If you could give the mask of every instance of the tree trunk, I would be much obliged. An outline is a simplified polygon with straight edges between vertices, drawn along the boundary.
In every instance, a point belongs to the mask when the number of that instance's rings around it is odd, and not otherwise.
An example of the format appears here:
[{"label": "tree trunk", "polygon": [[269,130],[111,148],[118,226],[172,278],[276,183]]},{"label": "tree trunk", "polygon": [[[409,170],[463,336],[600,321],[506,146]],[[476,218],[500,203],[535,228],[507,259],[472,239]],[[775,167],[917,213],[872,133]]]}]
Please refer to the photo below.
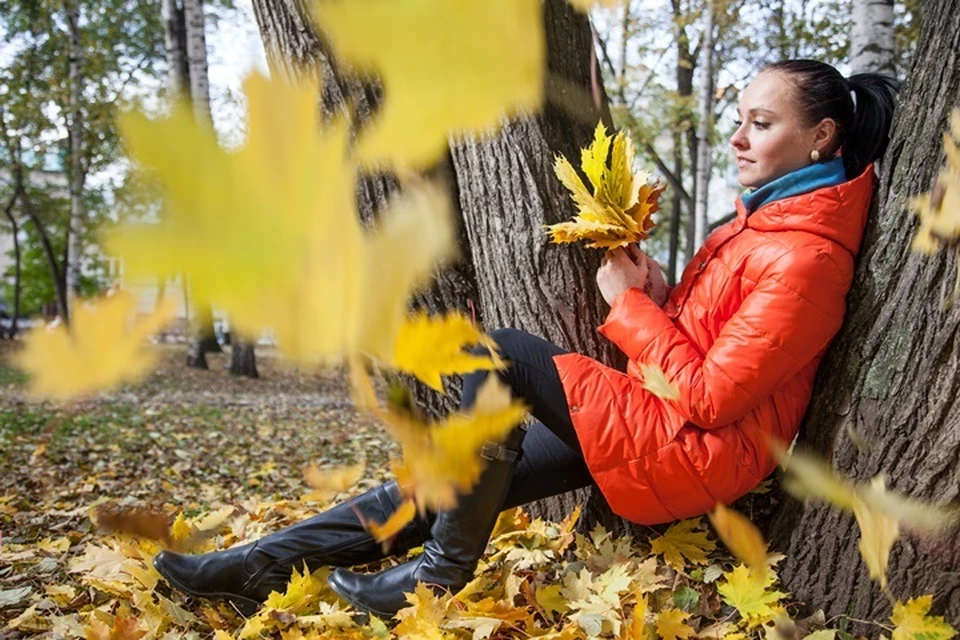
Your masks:
[{"label": "tree trunk", "polygon": [[[314,31],[309,17],[309,9],[303,0],[254,0],[253,6],[263,40],[271,73],[285,78],[298,78],[308,69],[317,70],[323,81],[322,111],[326,116],[351,106],[358,122],[362,123],[373,114],[380,100],[379,88],[346,75],[336,67],[326,45]],[[430,287],[414,295],[414,307],[436,314],[451,310],[458,310],[474,317],[480,323],[476,277],[471,260],[464,259],[438,273]],[[361,220],[366,224],[372,224],[398,188],[396,180],[388,174],[364,174],[359,177],[357,188],[357,204]],[[448,385],[446,395],[437,393],[424,385],[411,381],[415,398],[425,414],[436,417],[446,414],[459,406],[460,382],[454,378]],[[434,175],[449,186],[452,199],[456,204],[458,197],[451,164],[448,159],[433,171]],[[459,255],[469,256],[466,233],[460,225]]]},{"label": "tree trunk", "polygon": [[[908,250],[917,224],[905,214],[907,199],[931,187],[944,159],[941,134],[960,93],[960,15],[953,0],[926,2],[915,64],[902,93],[892,136],[880,179],[877,216],[871,216],[853,286],[846,323],[822,365],[802,434],[805,441],[830,457],[835,468],[862,481],[884,472],[892,489],[919,498],[942,502],[960,499],[960,339],[960,304],[945,309],[940,305],[953,286],[957,270],[955,249],[927,258]],[[853,517],[830,508],[788,500],[775,516],[770,529],[772,547],[787,553],[780,572],[788,591],[812,608],[825,607],[828,614],[881,621],[890,615],[890,603],[871,581],[857,550],[859,534]],[[935,612],[955,624],[960,618],[960,539],[954,534],[922,538],[908,534],[894,546],[889,569],[890,588],[898,600],[933,592]],[[872,444],[868,451],[859,451],[847,434],[851,428]],[[877,629],[862,630],[872,636]]]},{"label": "tree trunk", "polygon": [[11,340],[15,338],[18,327],[18,320],[20,313],[21,279],[21,254],[19,242],[19,226],[13,212],[13,208],[18,198],[20,189],[22,189],[22,174],[19,175],[20,180],[14,185],[14,191],[4,210],[5,215],[11,224],[11,232],[14,248],[14,289],[13,310],[9,332],[7,337]]},{"label": "tree trunk", "polygon": [[162,0],[162,13],[164,28],[166,59],[168,67],[168,86],[175,99],[190,97],[190,78],[186,48],[185,18],[183,8],[177,5],[177,0]]},{"label": "tree trunk", "polygon": [[[453,187],[460,205],[466,242],[461,263],[440,275],[432,290],[417,296],[418,303],[436,311],[453,307],[470,312],[467,301],[479,301],[475,307],[485,328],[515,327],[536,333],[567,348],[579,350],[612,364],[624,364],[621,356],[595,332],[595,327],[601,323],[607,309],[592,282],[602,253],[549,244],[541,225],[568,219],[574,214],[571,200],[553,174],[553,157],[559,152],[578,159],[580,146],[587,144],[598,119],[611,122],[601,87],[602,105],[583,113],[584,96],[591,96],[591,55],[592,39],[588,19],[561,0],[549,0],[544,4],[550,74],[547,81],[548,104],[540,117],[520,119],[509,124],[492,140],[457,140],[452,150]],[[254,0],[254,7],[272,71],[294,76],[303,68],[319,68],[325,82],[324,107],[336,109],[347,95],[361,116],[377,102],[378,91],[342,77],[309,26],[302,0]],[[599,521],[623,531],[623,521],[614,518],[597,492],[586,491],[574,496],[559,497],[536,506],[534,512],[560,518],[568,514],[576,501],[589,500],[582,526]],[[381,175],[360,181],[361,215],[369,217],[369,205],[380,205],[392,187]],[[564,91],[571,86],[582,87],[583,93],[564,101]]]},{"label": "tree trunk", "polygon": [[[682,101],[677,115],[677,126],[686,137],[691,174],[695,177],[697,173],[697,136],[692,124],[692,111],[684,101],[693,95],[693,78],[697,62],[694,52],[690,50],[690,42],[686,30],[685,23],[688,17],[682,8],[679,0],[672,0],[672,4],[677,53],[677,63],[676,72],[678,97]],[[692,260],[696,247],[694,214],[696,195],[696,185],[694,181],[691,197],[692,201],[689,203],[685,242],[684,264]],[[677,176],[681,181],[683,176]]]},{"label": "tree trunk", "polygon": [[894,0],[852,0],[852,28],[850,50],[850,64],[854,73],[873,72],[894,75],[896,70],[896,52],[894,32]]},{"label": "tree trunk", "polygon": [[[83,51],[80,40],[79,23],[80,8],[78,0],[70,0],[65,6],[70,34],[69,75],[70,86],[68,135],[70,143],[70,218],[67,231],[68,235],[65,265],[66,288],[70,296],[76,295],[79,290],[80,273],[82,253],[81,239],[83,226],[83,191],[85,178],[83,164],[83,125],[81,108],[82,92],[82,82],[81,65],[83,57]],[[68,314],[61,317],[68,323]]]},{"label": "tree trunk", "polygon": [[[683,202],[682,197],[678,189],[672,189],[669,244],[669,252],[667,276],[667,282],[670,287],[674,286],[677,280],[680,231],[682,223]],[[682,141],[679,132],[674,131],[672,136],[673,142],[673,171],[678,178],[682,176],[683,168],[683,158]]]},{"label": "tree trunk", "polygon": [[[539,335],[565,348],[583,353],[613,365],[624,365],[623,356],[594,330],[604,319],[607,309],[593,282],[602,255],[600,251],[550,244],[542,226],[571,218],[573,211],[569,195],[553,174],[553,159],[558,152],[569,158],[579,158],[579,148],[588,144],[597,120],[610,121],[605,95],[601,93],[602,103],[589,112],[572,112],[568,105],[549,100],[541,116],[512,121],[493,139],[463,141],[453,147],[453,160],[460,192],[460,203],[479,286],[481,306],[486,328],[514,327]],[[548,96],[559,96],[549,86],[560,77],[565,85],[581,88],[587,96],[591,90],[591,57],[592,38],[588,19],[561,0],[549,0],[544,4],[548,59]],[[532,514],[559,519],[570,513],[577,502],[587,502],[581,527],[601,522],[618,531],[627,530],[626,522],[614,517],[595,488],[551,498],[530,507]]]},{"label": "tree trunk", "polygon": [[[65,277],[59,261],[55,254],[48,233],[37,215],[27,191],[26,184],[20,191],[20,202],[28,218],[33,224],[40,238],[41,245],[45,255],[56,295],[57,308],[59,316],[62,320],[69,317],[68,294],[65,283]],[[16,171],[22,171],[22,166],[18,165]]]},{"label": "tree trunk", "polygon": [[714,1],[707,0],[704,10],[705,15],[703,33],[700,46],[700,61],[701,83],[699,91],[699,118],[697,136],[699,141],[695,173],[695,210],[693,218],[694,222],[694,246],[699,247],[704,243],[709,231],[708,213],[709,191],[709,180],[712,167],[710,136],[714,103],[713,49],[714,45]]},{"label": "tree trunk", "polygon": [[185,27],[185,37],[187,64],[189,71],[189,84],[196,122],[212,125],[210,105],[208,67],[205,34],[205,21],[203,0],[183,0],[183,11]]},{"label": "tree trunk", "polygon": [[[194,116],[197,122],[213,127],[210,104],[207,53],[205,37],[205,18],[202,0],[183,0],[184,41],[189,80],[189,93],[194,109]],[[208,304],[197,304],[195,308],[195,318],[187,362],[190,367],[204,369],[208,368],[205,353],[218,353],[222,351],[215,334],[212,310]]]},{"label": "tree trunk", "polygon": [[259,377],[256,365],[255,350],[255,342],[240,338],[235,332],[232,338],[230,372],[233,375],[255,378]]}]

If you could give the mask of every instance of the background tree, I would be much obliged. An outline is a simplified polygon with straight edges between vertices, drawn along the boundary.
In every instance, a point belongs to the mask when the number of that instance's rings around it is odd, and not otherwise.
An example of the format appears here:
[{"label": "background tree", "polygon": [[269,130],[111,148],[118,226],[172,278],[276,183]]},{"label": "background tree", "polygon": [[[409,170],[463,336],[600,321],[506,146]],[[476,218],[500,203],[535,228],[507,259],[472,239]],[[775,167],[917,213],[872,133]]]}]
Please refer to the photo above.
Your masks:
[{"label": "background tree", "polygon": [[895,75],[894,0],[852,0],[852,26],[850,54],[850,66],[855,73],[864,72],[875,72]]},{"label": "background tree", "polygon": [[[960,104],[960,24],[960,15],[950,0],[926,2],[914,67],[901,91],[892,138],[882,166],[877,211],[869,220],[844,327],[823,363],[801,438],[830,457],[835,467],[861,481],[883,472],[891,488],[915,497],[942,502],[960,499],[960,438],[960,394],[958,390],[960,307],[941,305],[955,283],[956,253],[945,251],[928,259],[909,250],[916,225],[906,210],[907,199],[931,187],[944,159],[941,137],[950,110]],[[770,526],[773,546],[787,555],[779,573],[789,591],[812,607],[826,606],[828,616],[843,615],[856,619],[886,619],[891,603],[869,579],[857,550],[858,532],[853,519],[829,508],[787,500]],[[897,598],[931,592],[935,594],[934,611],[952,621],[960,620],[960,538],[953,534],[937,538],[908,537],[894,547],[889,572],[890,587]],[[867,450],[859,450],[850,434],[855,432],[871,444]]]},{"label": "background tree", "polygon": [[[116,110],[150,92],[137,86],[156,72],[154,64],[163,54],[159,15],[147,0],[94,0],[82,3],[26,3],[4,0],[0,2],[0,35],[9,61],[0,72],[0,109],[4,116],[0,170],[22,183],[16,208],[30,224],[20,227],[39,235],[56,297],[59,316],[68,322],[68,273],[91,253],[83,250],[83,238],[91,239],[87,217],[100,215],[85,208],[88,198],[87,178],[113,165],[121,155],[114,120]],[[47,180],[34,180],[50,169],[68,174],[70,216],[65,220],[55,215],[46,220],[33,198],[37,190],[61,189]],[[63,234],[64,245],[55,250],[50,236]],[[63,225],[66,229],[55,230],[50,225]]]}]

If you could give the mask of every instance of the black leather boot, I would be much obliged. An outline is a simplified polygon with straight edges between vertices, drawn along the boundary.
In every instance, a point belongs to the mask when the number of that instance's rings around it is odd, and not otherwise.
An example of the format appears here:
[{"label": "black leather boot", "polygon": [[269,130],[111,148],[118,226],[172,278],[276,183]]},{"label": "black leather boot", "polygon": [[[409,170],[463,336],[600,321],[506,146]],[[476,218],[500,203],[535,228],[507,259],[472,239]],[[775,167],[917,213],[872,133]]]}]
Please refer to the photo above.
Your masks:
[{"label": "black leather boot", "polygon": [[287,527],[251,543],[216,552],[199,555],[186,555],[164,550],[155,556],[153,564],[171,586],[191,596],[229,600],[245,615],[252,615],[272,591],[284,591],[294,568],[301,570],[305,561],[311,572],[324,565],[349,566],[381,560],[388,554],[404,553],[411,548],[423,543],[429,535],[430,521],[417,516],[397,535],[386,554],[379,543],[366,531],[357,514],[383,523],[403,501],[395,481],[376,487],[359,496],[306,520]]},{"label": "black leather boot", "polygon": [[404,593],[413,592],[417,584],[422,582],[438,590],[458,591],[472,579],[478,562],[484,551],[509,489],[526,431],[519,426],[509,434],[503,445],[490,444],[483,447],[480,454],[489,461],[470,494],[461,496],[453,509],[438,514],[431,530],[431,538],[425,542],[422,554],[406,563],[375,574],[359,574],[341,568],[334,571],[328,579],[328,584],[338,595],[358,609],[389,619],[407,604]]}]

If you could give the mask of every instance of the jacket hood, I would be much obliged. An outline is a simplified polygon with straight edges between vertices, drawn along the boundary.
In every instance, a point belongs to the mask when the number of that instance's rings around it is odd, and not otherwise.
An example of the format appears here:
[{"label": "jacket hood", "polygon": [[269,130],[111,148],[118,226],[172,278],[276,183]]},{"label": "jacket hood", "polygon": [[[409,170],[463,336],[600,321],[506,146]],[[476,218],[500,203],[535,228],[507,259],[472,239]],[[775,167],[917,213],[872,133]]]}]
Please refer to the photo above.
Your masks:
[{"label": "jacket hood", "polygon": [[800,195],[784,198],[761,206],[752,214],[748,214],[740,197],[736,200],[737,218],[744,218],[747,227],[761,231],[770,232],[796,230],[812,233],[831,240],[841,245],[854,256],[858,253],[876,181],[874,165],[870,164],[858,177],[838,185],[819,189]]}]

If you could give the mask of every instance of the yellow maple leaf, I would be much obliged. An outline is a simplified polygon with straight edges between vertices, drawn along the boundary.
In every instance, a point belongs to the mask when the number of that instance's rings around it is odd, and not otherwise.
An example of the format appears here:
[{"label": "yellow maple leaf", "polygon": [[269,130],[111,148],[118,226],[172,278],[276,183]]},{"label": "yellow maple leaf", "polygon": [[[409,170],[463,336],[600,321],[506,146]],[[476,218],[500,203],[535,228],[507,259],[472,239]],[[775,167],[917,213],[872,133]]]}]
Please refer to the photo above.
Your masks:
[{"label": "yellow maple leaf", "polygon": [[535,596],[536,604],[540,606],[551,623],[554,619],[554,613],[563,614],[569,610],[569,604],[567,600],[561,593],[562,585],[554,584],[539,586],[535,589]]},{"label": "yellow maple leaf", "polygon": [[50,619],[37,612],[37,603],[29,607],[20,614],[7,622],[2,631],[6,632],[11,631],[34,632],[39,632],[48,630],[51,624]]},{"label": "yellow maple leaf", "polygon": [[540,0],[462,0],[452,3],[441,0],[397,0],[389,3],[378,0],[353,0],[316,3],[315,17],[341,59],[361,69],[375,71],[383,83],[385,99],[378,113],[358,141],[358,154],[363,162],[424,168],[434,163],[445,151],[449,134],[466,131],[489,131],[499,127],[504,115],[539,109],[543,96],[545,49]]},{"label": "yellow maple leaf", "polygon": [[[255,335],[271,328],[284,355],[306,363],[334,363],[353,353],[366,352],[388,363],[393,359],[395,339],[413,289],[425,283],[433,268],[453,254],[456,239],[447,196],[440,188],[412,179],[379,218],[377,229],[367,233],[360,227],[355,204],[355,168],[347,158],[347,126],[339,120],[323,126],[317,113],[318,86],[309,83],[290,84],[253,75],[244,84],[249,108],[248,139],[238,151],[223,151],[210,128],[196,122],[188,105],[178,105],[169,118],[153,121],[132,113],[121,118],[121,129],[132,155],[155,175],[164,188],[165,215],[158,225],[124,225],[108,238],[111,251],[123,257],[129,277],[136,278],[183,271],[198,302],[224,309],[242,334]],[[212,233],[218,242],[206,241]]]},{"label": "yellow maple leaf", "polygon": [[412,500],[408,499],[403,502],[388,518],[383,524],[379,523],[373,520],[366,521],[364,525],[370,532],[376,541],[383,543],[386,548],[387,543],[395,537],[414,517],[416,513],[416,503]]},{"label": "yellow maple leaf", "polygon": [[656,628],[658,636],[664,640],[673,640],[689,638],[695,635],[696,631],[690,626],[685,623],[690,614],[678,609],[667,609],[660,612],[656,621]]},{"label": "yellow maple leaf", "polygon": [[768,572],[765,578],[760,578],[744,565],[740,564],[730,572],[724,572],[725,581],[716,587],[724,602],[736,608],[749,627],[754,627],[768,620],[779,611],[778,602],[787,595],[778,591],[768,591],[774,581],[773,575]]},{"label": "yellow maple leaf", "polygon": [[346,491],[360,480],[367,465],[362,462],[357,464],[331,469],[321,469],[312,461],[303,471],[304,481],[314,490],[300,499],[303,501],[327,501],[335,495]]},{"label": "yellow maple leaf", "polygon": [[960,236],[960,148],[957,143],[960,137],[960,109],[953,109],[950,121],[950,132],[944,132],[943,137],[944,148],[947,161],[946,166],[939,175],[932,191],[911,199],[907,206],[920,218],[920,225],[911,247],[916,251],[930,255],[938,250],[941,242],[951,242]]},{"label": "yellow maple leaf", "polygon": [[191,538],[194,533],[194,528],[186,519],[185,514],[181,511],[174,520],[169,529],[169,539],[174,543],[179,545],[184,544]]},{"label": "yellow maple leaf", "polygon": [[452,597],[446,594],[439,596],[428,586],[422,583],[418,583],[413,593],[406,593],[406,597],[411,606],[400,610],[395,617],[401,621],[392,631],[399,637],[422,638],[433,640],[443,640],[453,636],[441,630],[441,626],[447,617],[447,613]]},{"label": "yellow maple leaf", "polygon": [[636,603],[629,620],[629,624],[625,625],[621,634],[621,640],[643,640],[655,638],[654,626],[648,623],[647,616],[648,618],[649,602],[647,596],[640,592],[639,590],[635,590]]},{"label": "yellow maple leaf", "polygon": [[563,243],[586,240],[588,247],[611,249],[630,245],[646,238],[649,231],[654,225],[650,216],[659,209],[658,200],[666,185],[649,184],[649,174],[642,172],[634,173],[632,168],[634,153],[632,142],[621,130],[611,139],[602,123],[598,123],[592,144],[581,151],[581,166],[593,189],[592,193],[584,184],[570,162],[561,154],[556,158],[554,170],[561,183],[569,190],[578,210],[574,220],[547,226],[552,242]]},{"label": "yellow maple leaf", "polygon": [[670,382],[662,370],[657,365],[651,364],[641,364],[640,367],[644,380],[643,385],[645,389],[664,400],[676,400],[680,398],[680,393],[677,385]]},{"label": "yellow maple leaf", "polygon": [[[885,589],[887,585],[887,578],[886,574],[890,555],[893,545],[899,536],[899,520],[876,507],[868,504],[858,497],[854,497],[853,512],[860,529],[861,537],[858,547],[868,569],[871,578],[877,580],[881,587]],[[886,488],[883,476],[877,476],[873,481],[874,486],[882,491]]]},{"label": "yellow maple leaf", "polygon": [[896,626],[892,634],[892,640],[913,640],[919,638],[926,640],[949,640],[957,635],[957,631],[940,616],[929,616],[928,612],[932,604],[932,595],[926,595],[915,598],[911,598],[906,604],[898,602],[894,603],[894,610],[891,616],[891,620]]},{"label": "yellow maple leaf", "polygon": [[751,569],[756,572],[759,579],[765,579],[768,566],[766,544],[760,532],[751,521],[736,511],[718,503],[715,508],[709,515],[710,520],[720,538],[731,552]]},{"label": "yellow maple leaf", "polygon": [[448,509],[456,504],[456,495],[470,489],[479,477],[485,462],[480,453],[482,445],[496,447],[499,442],[525,418],[526,406],[512,399],[509,389],[494,375],[490,375],[479,390],[474,406],[469,413],[453,413],[439,424],[425,424],[417,420],[411,413],[379,408],[368,378],[361,368],[352,367],[351,377],[359,403],[379,416],[395,439],[400,443],[403,453],[402,461],[393,463],[393,471],[399,484],[406,495],[414,498],[420,511]]},{"label": "yellow maple leaf", "polygon": [[[400,327],[396,340],[395,355],[391,362],[396,368],[411,374],[438,391],[443,391],[441,375],[456,375],[483,369],[504,368],[504,364],[498,354],[495,343],[478,329],[470,319],[459,313],[450,313],[441,317],[434,317],[421,313],[407,318]],[[464,348],[475,345],[486,346],[491,356],[481,356],[465,352]]]},{"label": "yellow maple leaf", "polygon": [[284,593],[272,592],[264,603],[264,607],[285,611],[296,614],[309,610],[313,604],[318,601],[321,593],[326,587],[326,577],[330,571],[326,568],[322,568],[312,574],[305,564],[302,573],[294,566],[291,577]]},{"label": "yellow maple leaf", "polygon": [[875,480],[870,483],[855,483],[834,470],[825,460],[816,455],[797,448],[782,463],[786,471],[783,486],[798,499],[817,498],[852,513],[855,504],[859,502],[874,510],[898,521],[901,525],[917,531],[936,533],[951,528],[960,518],[960,511],[956,507],[940,506],[909,498],[887,491],[884,485]]},{"label": "yellow maple leaf", "polygon": [[682,571],[687,561],[697,564],[708,564],[707,554],[716,548],[716,543],[709,539],[707,532],[694,531],[700,524],[700,517],[681,521],[673,524],[669,527],[665,534],[651,540],[651,551],[655,554],[662,554],[667,564]]},{"label": "yellow maple leaf", "polygon": [[78,301],[74,302],[70,329],[61,324],[35,327],[26,334],[24,349],[14,357],[14,362],[30,376],[29,390],[32,395],[62,400],[68,400],[111,388],[116,385],[135,381],[149,371],[155,361],[155,352],[144,345],[145,339],[160,329],[172,314],[172,305],[162,305],[153,313],[132,322],[138,304],[131,295],[120,292],[95,301]]}]

